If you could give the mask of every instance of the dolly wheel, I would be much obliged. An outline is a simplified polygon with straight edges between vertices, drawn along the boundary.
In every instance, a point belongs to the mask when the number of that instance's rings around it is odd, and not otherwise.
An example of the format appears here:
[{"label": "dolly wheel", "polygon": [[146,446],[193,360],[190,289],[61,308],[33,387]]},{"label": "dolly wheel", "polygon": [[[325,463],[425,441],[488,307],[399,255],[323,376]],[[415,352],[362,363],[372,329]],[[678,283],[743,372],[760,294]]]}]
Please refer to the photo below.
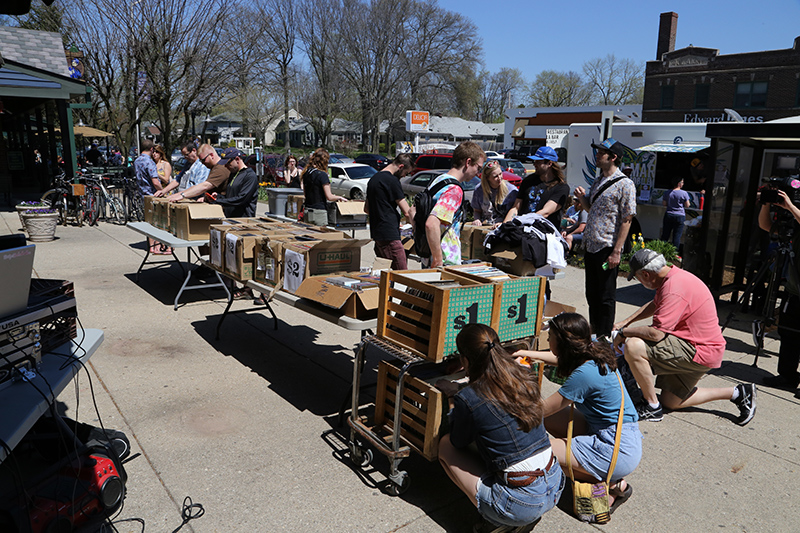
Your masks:
[{"label": "dolly wheel", "polygon": [[390,476],[391,481],[387,488],[387,492],[392,496],[398,496],[406,492],[411,484],[410,477],[407,472],[400,470],[396,476]]},{"label": "dolly wheel", "polygon": [[351,445],[351,461],[357,466],[361,468],[365,468],[370,465],[373,459],[373,454],[372,450],[368,448],[364,449],[356,445]]}]

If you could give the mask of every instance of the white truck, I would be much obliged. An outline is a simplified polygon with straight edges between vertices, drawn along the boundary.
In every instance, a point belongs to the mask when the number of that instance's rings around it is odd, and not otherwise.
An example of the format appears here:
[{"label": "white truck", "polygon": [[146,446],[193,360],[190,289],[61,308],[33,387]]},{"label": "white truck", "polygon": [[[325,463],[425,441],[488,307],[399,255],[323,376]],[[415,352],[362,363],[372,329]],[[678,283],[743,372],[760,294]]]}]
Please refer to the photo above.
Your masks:
[{"label": "white truck", "polygon": [[[641,224],[645,239],[658,239],[665,209],[662,205],[663,194],[671,188],[673,179],[677,177],[684,177],[684,189],[691,195],[691,206],[687,211],[687,225],[692,226],[700,221],[692,220],[701,215],[703,182],[706,172],[713,170],[713,162],[707,160],[710,141],[705,135],[707,125],[688,123],[649,123],[617,122],[612,125],[610,136],[629,148],[624,159],[623,169],[629,166],[632,170],[630,175],[637,187],[637,217]],[[566,175],[571,190],[580,185],[588,190],[596,176],[595,151],[590,144],[602,142],[601,124],[587,124],[577,123],[570,125],[568,135],[555,137],[551,145],[563,156],[562,148],[566,150]]]}]

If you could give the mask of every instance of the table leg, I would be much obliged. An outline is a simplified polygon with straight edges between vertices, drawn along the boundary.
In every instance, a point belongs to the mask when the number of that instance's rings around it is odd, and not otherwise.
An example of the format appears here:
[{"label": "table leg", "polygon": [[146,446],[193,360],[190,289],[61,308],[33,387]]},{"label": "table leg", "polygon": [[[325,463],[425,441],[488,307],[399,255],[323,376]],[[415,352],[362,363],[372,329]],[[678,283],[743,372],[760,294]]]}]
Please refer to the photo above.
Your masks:
[{"label": "table leg", "polygon": [[228,302],[224,311],[217,325],[216,330],[216,334],[215,339],[219,341],[220,335],[220,328],[232,305],[233,299],[233,291],[226,288],[227,293],[228,291]]},{"label": "table leg", "polygon": [[146,254],[136,273],[136,283],[140,282],[139,281],[139,276],[142,269],[144,265],[145,265],[150,254],[150,249],[148,245],[146,249]]}]

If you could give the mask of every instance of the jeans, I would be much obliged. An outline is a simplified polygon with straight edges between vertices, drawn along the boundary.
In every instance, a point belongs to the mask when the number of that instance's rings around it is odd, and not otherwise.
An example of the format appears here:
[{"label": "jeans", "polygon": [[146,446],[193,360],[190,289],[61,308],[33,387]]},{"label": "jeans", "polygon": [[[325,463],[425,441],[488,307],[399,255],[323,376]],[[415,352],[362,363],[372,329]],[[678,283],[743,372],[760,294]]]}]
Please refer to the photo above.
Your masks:
[{"label": "jeans", "polygon": [[616,301],[615,297],[618,268],[603,270],[602,265],[607,261],[614,247],[607,247],[593,253],[586,252],[584,257],[585,263],[585,290],[587,303],[589,307],[589,321],[592,328],[592,332],[598,336],[605,335],[610,336],[615,319]]},{"label": "jeans", "polygon": [[[666,213],[663,220],[663,224],[661,240],[667,242],[672,242],[677,251],[679,247],[684,228],[685,216],[681,215]],[[673,237],[671,241],[669,241],[669,237],[672,232]]]},{"label": "jeans", "polygon": [[485,474],[478,483],[477,498],[479,513],[488,521],[498,525],[521,526],[532,523],[557,504],[565,484],[565,477],[558,461],[554,461],[550,469],[546,471],[544,476],[539,477],[532,483],[524,487],[509,487],[501,483],[493,473]]},{"label": "jeans", "polygon": [[374,243],[374,250],[377,257],[379,257],[392,260],[391,270],[407,270],[407,258],[405,250],[400,240],[376,240]]}]

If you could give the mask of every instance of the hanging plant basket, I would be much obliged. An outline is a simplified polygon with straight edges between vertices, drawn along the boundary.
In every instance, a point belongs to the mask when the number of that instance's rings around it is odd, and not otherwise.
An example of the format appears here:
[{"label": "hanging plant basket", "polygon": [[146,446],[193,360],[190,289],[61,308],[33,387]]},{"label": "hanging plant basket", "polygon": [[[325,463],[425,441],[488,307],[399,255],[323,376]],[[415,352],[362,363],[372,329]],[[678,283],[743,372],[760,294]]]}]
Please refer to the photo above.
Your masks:
[{"label": "hanging plant basket", "polygon": [[55,240],[55,233],[58,221],[58,212],[48,209],[30,209],[20,213],[25,230],[28,234],[28,239],[33,242],[45,242]]}]

